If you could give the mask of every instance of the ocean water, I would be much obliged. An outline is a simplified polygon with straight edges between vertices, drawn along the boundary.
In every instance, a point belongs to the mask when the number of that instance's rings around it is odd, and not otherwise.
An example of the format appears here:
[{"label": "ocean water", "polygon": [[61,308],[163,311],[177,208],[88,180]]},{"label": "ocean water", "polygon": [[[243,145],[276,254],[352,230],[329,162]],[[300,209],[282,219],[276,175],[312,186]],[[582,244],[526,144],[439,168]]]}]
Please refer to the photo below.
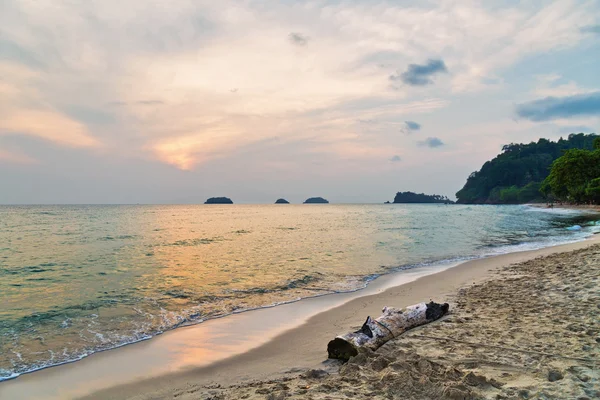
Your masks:
[{"label": "ocean water", "polygon": [[0,206],[0,381],[28,371],[79,359],[94,352],[142,340],[182,325],[198,323],[210,318],[316,295],[360,289],[376,276],[393,271],[457,261],[581,240],[600,229],[597,215],[565,210],[536,209],[524,206],[402,205],[223,205]]}]

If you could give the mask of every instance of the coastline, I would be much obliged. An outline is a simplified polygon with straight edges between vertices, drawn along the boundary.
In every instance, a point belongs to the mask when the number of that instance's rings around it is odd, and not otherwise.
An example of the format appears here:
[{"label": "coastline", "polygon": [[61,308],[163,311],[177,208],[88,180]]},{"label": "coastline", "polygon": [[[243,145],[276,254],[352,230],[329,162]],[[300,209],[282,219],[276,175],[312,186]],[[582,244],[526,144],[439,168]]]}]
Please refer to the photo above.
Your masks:
[{"label": "coastline", "polygon": [[[227,344],[222,342],[236,336],[217,338],[217,345],[228,347],[234,356],[210,362],[211,354],[194,352],[193,341],[206,340],[193,334],[200,327],[210,327],[210,322],[169,332],[152,340],[124,347],[118,350],[98,353],[78,362],[51,368],[22,376],[17,379],[0,384],[0,395],[9,398],[29,398],[42,396],[46,398],[71,398],[77,396],[89,396],[86,398],[133,398],[137,399],[171,397],[174,393],[188,390],[194,393],[207,385],[230,385],[285,376],[286,372],[320,368],[337,369],[337,364],[329,362],[324,363],[326,343],[336,335],[359,326],[367,315],[377,316],[384,305],[400,307],[431,299],[447,302],[459,289],[488,279],[494,271],[509,264],[526,261],[537,257],[585,248],[600,241],[600,237],[595,236],[589,240],[535,250],[507,254],[468,261],[457,266],[424,276],[409,282],[393,281],[393,275],[377,280],[361,292],[346,294],[347,299],[340,299],[341,305],[323,304],[339,294],[315,298],[303,315],[292,316],[290,325],[290,313],[301,303],[310,303],[308,299],[270,309],[278,312],[271,315],[270,326],[265,328],[262,318],[254,318],[261,310],[253,311],[222,319],[222,323],[238,322],[252,330],[258,324],[264,328],[256,331],[257,337]],[[193,361],[184,368],[175,368],[171,371],[162,371],[157,375],[142,374],[134,381],[123,383],[110,379],[110,374],[124,373],[133,366],[155,363],[161,346],[170,345],[185,346],[181,353],[187,353],[189,358],[209,362],[206,366],[190,367]],[[119,363],[133,355],[133,363]],[[253,340],[257,340],[258,346],[251,346]],[[83,383],[83,387],[74,387]]]},{"label": "coastline", "polygon": [[550,209],[566,209],[583,211],[587,211],[591,212],[600,213],[600,205],[578,205],[564,204],[555,206],[551,208],[545,203],[527,203],[525,205],[537,208]]}]

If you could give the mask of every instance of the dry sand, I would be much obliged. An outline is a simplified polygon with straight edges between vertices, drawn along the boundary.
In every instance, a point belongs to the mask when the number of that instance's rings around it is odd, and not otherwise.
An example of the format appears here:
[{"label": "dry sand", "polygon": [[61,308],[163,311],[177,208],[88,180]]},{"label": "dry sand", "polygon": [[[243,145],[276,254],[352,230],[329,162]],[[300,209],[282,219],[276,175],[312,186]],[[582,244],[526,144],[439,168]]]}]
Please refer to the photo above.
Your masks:
[{"label": "dry sand", "polygon": [[[456,267],[374,295],[361,297],[310,318],[305,324],[284,333],[260,347],[210,366],[149,379],[96,392],[87,398],[100,399],[340,399],[363,398],[392,399],[482,398],[501,399],[523,398],[552,399],[600,399],[599,372],[600,306],[600,236],[592,240],[540,250],[509,254],[465,263]],[[451,302],[451,314],[441,321],[410,331],[373,353],[362,353],[343,366],[334,361],[324,361],[327,342],[337,334],[359,327],[367,315],[378,316],[383,305],[401,307],[430,299]]]}]

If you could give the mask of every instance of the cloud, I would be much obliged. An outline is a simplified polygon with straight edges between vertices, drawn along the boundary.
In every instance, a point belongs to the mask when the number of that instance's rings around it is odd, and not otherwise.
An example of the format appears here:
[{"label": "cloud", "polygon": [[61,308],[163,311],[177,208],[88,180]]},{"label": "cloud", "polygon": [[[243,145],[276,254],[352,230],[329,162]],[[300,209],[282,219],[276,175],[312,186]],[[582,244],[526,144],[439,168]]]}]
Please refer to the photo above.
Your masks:
[{"label": "cloud", "polygon": [[309,39],[309,37],[297,32],[293,32],[288,35],[289,41],[293,44],[299,46],[304,46],[308,43]]},{"label": "cloud", "polygon": [[482,83],[486,85],[497,85],[501,83],[501,79],[497,78],[483,77],[481,80]]},{"label": "cloud", "polygon": [[401,161],[401,157],[399,155],[395,155],[389,160],[392,162],[397,162]]},{"label": "cloud", "polygon": [[84,125],[55,112],[42,110],[10,110],[3,117],[0,124],[0,136],[19,134],[38,137],[70,147],[96,147],[100,146],[100,142],[89,133]]},{"label": "cloud", "polygon": [[517,105],[516,110],[517,115],[522,118],[537,122],[540,121],[546,121],[555,119],[568,118],[580,116],[600,116],[600,91],[595,92],[575,95],[562,97],[549,97]]},{"label": "cloud", "polygon": [[575,126],[564,126],[559,128],[559,132],[562,134],[579,133],[589,133],[594,132],[594,130],[588,126],[582,125],[577,125]]},{"label": "cloud", "polygon": [[581,28],[581,32],[584,33],[600,34],[600,25],[590,25]]},{"label": "cloud", "polygon": [[[42,7],[39,2],[3,1],[0,18],[0,88],[0,135],[14,134],[40,137],[84,153],[101,146],[113,157],[153,159],[188,170],[202,170],[202,165],[217,159],[232,159],[236,150],[272,137],[279,137],[291,147],[300,142],[312,147],[307,136],[314,135],[334,144],[338,156],[366,153],[375,160],[389,159],[389,146],[403,145],[400,131],[408,128],[406,118],[435,121],[436,116],[425,115],[459,101],[452,96],[456,86],[483,88],[482,78],[495,77],[525,57],[562,49],[575,49],[584,37],[578,27],[596,24],[592,3],[558,1],[539,7],[512,3],[508,6],[488,7],[485,2],[450,2],[410,4],[394,2],[316,2],[304,3],[274,2],[266,8],[255,2],[200,2],[156,0],[157,7],[147,7],[145,0],[131,0],[116,9],[113,2],[80,2],[56,1],[56,7]],[[411,96],[411,87],[428,84],[444,73],[449,65],[453,79],[446,86],[433,88],[428,98]],[[356,131],[375,132],[379,141],[353,142]],[[393,82],[384,78],[400,66]],[[398,91],[387,90],[391,82],[398,86]]]},{"label": "cloud", "polygon": [[124,101],[110,101],[106,103],[106,105],[111,106],[117,106],[138,105],[161,105],[166,104],[165,101],[159,100],[137,100],[135,101],[128,102]]},{"label": "cloud", "polygon": [[425,86],[433,83],[432,77],[436,74],[447,72],[447,68],[443,60],[439,59],[434,60],[430,58],[424,65],[414,64],[409,64],[407,71],[401,73],[398,71],[389,77],[390,80],[395,81],[400,80],[404,83],[413,86]]},{"label": "cloud", "polygon": [[164,101],[156,100],[145,100],[141,101],[137,101],[136,104],[145,105],[159,105],[164,104]]},{"label": "cloud", "polygon": [[31,157],[19,151],[12,150],[8,151],[6,150],[0,149],[0,163],[22,164],[24,165],[33,164],[37,164],[38,161]]},{"label": "cloud", "polygon": [[404,121],[404,126],[402,129],[403,132],[408,134],[421,129],[421,124],[418,123],[414,121]]},{"label": "cloud", "polygon": [[11,61],[22,64],[29,67],[38,69],[44,68],[44,64],[31,52],[18,45],[18,44],[5,38],[0,37],[0,61],[4,60]]},{"label": "cloud", "polygon": [[561,97],[570,96],[595,92],[597,90],[579,86],[575,81],[568,81],[560,75],[555,74],[536,75],[536,85],[534,89],[531,93],[536,97],[542,98],[551,97]]},{"label": "cloud", "polygon": [[79,121],[86,124],[106,124],[115,122],[115,119],[113,115],[109,113],[95,109],[85,107],[77,106],[71,106],[65,107],[65,113],[70,117],[75,120]]},{"label": "cloud", "polygon": [[419,145],[424,147],[435,148],[440,147],[445,145],[442,140],[436,137],[429,137],[424,140],[417,143],[419,144]]}]

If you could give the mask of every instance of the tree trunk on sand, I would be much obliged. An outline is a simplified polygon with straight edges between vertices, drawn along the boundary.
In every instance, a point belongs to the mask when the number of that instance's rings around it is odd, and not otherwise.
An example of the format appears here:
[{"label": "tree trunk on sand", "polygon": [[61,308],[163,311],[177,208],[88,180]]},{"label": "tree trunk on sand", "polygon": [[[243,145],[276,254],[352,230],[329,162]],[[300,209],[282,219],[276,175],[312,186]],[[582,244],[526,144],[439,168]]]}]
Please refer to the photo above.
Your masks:
[{"label": "tree trunk on sand", "polygon": [[375,350],[383,345],[383,344],[410,329],[436,320],[448,313],[449,307],[448,303],[440,304],[432,302],[429,303],[421,303],[407,307],[403,310],[391,307],[384,307],[382,315],[376,319],[373,319],[369,316],[363,325],[360,330],[342,335],[338,336],[328,343],[327,349],[329,358],[347,360],[351,357],[357,355],[360,348],[367,348],[371,350]]}]

